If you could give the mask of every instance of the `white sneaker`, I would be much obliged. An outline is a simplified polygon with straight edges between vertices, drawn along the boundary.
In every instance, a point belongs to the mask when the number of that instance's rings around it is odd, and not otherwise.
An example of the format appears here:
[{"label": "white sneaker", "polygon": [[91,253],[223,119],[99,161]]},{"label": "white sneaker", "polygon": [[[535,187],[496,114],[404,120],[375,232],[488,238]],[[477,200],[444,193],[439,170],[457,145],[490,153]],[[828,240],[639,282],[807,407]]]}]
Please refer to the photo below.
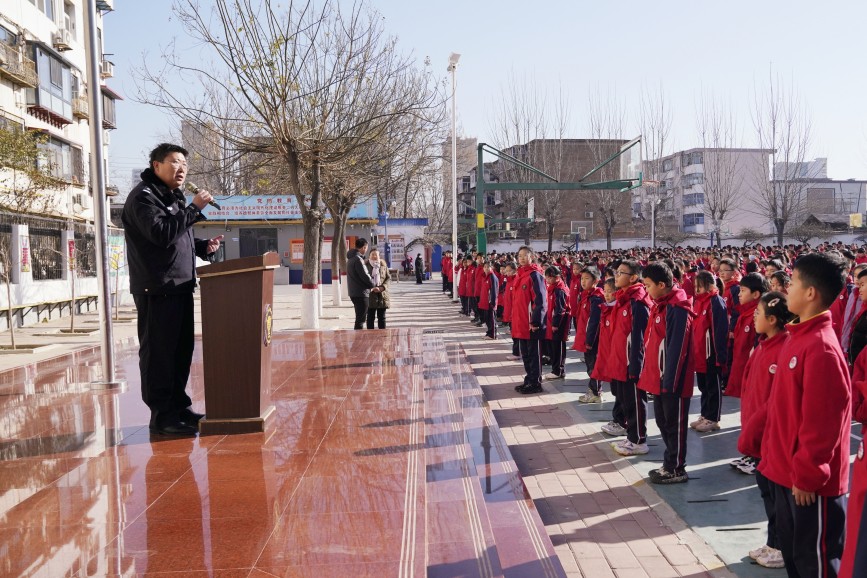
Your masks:
[{"label": "white sneaker", "polygon": [[728,464],[734,468],[739,468],[744,462],[744,460],[748,459],[747,456],[742,456],[732,461]]},{"label": "white sneaker", "polygon": [[649,450],[647,444],[635,444],[627,440],[618,445],[613,447],[614,451],[621,455],[627,456],[648,454]]},{"label": "white sneaker", "polygon": [[606,434],[612,436],[621,436],[626,435],[626,429],[621,426],[615,422],[611,421],[606,424],[602,426],[601,431]]},{"label": "white sneaker", "polygon": [[519,361],[523,359],[522,358],[521,356],[508,355],[510,356],[507,356],[507,360]]},{"label": "white sneaker", "polygon": [[764,555],[756,559],[757,563],[763,567],[776,569],[785,567],[785,565],[781,551],[776,549],[769,549],[769,551]]},{"label": "white sneaker", "polygon": [[767,545],[764,545],[759,548],[752,550],[748,553],[751,559],[756,560],[761,557],[774,550],[774,549]]},{"label": "white sneaker", "polygon": [[560,375],[552,372],[552,373],[547,374],[544,376],[544,380],[548,381],[553,380],[564,379],[565,375]]},{"label": "white sneaker", "polygon": [[694,429],[705,421],[705,417],[699,416],[699,418],[689,424],[689,427]]},{"label": "white sneaker", "polygon": [[694,428],[697,432],[704,433],[721,429],[719,423],[702,417],[703,421],[701,423],[697,424]]},{"label": "white sneaker", "polygon": [[757,461],[751,458],[745,458],[741,464],[741,465],[736,468],[743,473],[749,475],[755,475]]},{"label": "white sneaker", "polygon": [[602,399],[601,392],[598,396],[593,394],[592,392],[588,392],[578,398],[578,402],[586,404],[587,403],[602,403]]}]

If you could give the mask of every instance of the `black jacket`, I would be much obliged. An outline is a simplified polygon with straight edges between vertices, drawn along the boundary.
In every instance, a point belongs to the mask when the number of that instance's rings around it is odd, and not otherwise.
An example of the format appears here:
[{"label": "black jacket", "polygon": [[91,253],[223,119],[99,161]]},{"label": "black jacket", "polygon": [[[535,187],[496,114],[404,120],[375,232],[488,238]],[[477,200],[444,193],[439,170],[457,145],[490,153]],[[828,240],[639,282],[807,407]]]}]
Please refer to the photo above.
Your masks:
[{"label": "black jacket", "polygon": [[374,286],[363,257],[356,248],[352,248],[347,253],[347,271],[348,293],[350,297],[367,297]]},{"label": "black jacket", "polygon": [[206,219],[194,204],[187,205],[183,194],[179,189],[170,190],[150,168],[141,173],[142,180],[129,194],[123,208],[122,218],[125,234],[131,293],[152,295],[192,293],[196,287],[195,266],[195,255],[207,259],[207,240],[193,238],[192,228],[195,223]]}]

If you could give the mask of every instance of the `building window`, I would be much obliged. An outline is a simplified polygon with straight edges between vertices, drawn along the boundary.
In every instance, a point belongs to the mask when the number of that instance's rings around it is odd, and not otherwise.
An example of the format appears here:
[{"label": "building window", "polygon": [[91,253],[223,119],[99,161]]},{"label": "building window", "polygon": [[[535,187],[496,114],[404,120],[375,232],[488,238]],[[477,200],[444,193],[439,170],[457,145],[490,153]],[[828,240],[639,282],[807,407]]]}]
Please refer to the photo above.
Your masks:
[{"label": "building window", "polygon": [[103,112],[104,116],[103,121],[104,128],[108,128],[112,129],[117,128],[115,110],[115,100],[103,92]]},{"label": "building window", "polygon": [[[44,153],[40,160],[49,168],[52,175],[57,178],[68,182],[73,180],[73,148],[70,144],[55,138],[51,138],[40,147]],[[80,148],[78,149],[79,157],[81,154]]]},{"label": "building window", "polygon": [[703,173],[696,173],[683,176],[683,187],[690,187],[695,185],[704,184],[704,177]]},{"label": "building window", "polygon": [[685,206],[704,205],[704,193],[690,193],[683,195],[683,205]]},{"label": "building window", "polygon": [[705,217],[703,213],[692,213],[688,214],[683,214],[683,226],[686,227],[704,224],[704,217]]},{"label": "building window", "polygon": [[673,168],[673,160],[671,159],[666,159],[663,161],[662,170],[665,171],[671,171]]},{"label": "building window", "polygon": [[703,164],[703,152],[699,152],[687,153],[683,154],[682,158],[683,166],[686,167],[686,166]]},{"label": "building window", "polygon": [[62,124],[68,124],[72,122],[72,72],[70,66],[39,46],[33,45],[33,55],[39,79],[39,87],[27,90],[27,99],[28,105],[48,114],[53,120]]}]

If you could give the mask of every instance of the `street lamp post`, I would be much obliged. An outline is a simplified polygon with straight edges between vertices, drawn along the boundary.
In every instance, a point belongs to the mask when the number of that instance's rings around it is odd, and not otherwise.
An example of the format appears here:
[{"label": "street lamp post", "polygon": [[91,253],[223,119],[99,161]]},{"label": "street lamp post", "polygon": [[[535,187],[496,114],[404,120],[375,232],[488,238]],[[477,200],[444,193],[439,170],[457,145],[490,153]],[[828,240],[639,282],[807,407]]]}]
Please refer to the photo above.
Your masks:
[{"label": "street lamp post", "polygon": [[[455,257],[458,254],[457,243],[458,230],[457,225],[457,168],[456,164],[457,160],[456,129],[456,103],[455,99],[456,91],[456,66],[460,58],[460,54],[456,53],[452,53],[449,58],[449,63],[448,70],[451,74],[452,84],[452,93],[451,97],[452,105],[452,121],[451,134],[452,156],[452,186],[453,190],[452,199],[452,252]],[[452,290],[452,302],[457,302],[459,298],[457,290]]]},{"label": "street lamp post", "polygon": [[388,268],[391,268],[390,258],[391,260],[391,251],[388,234],[388,222],[389,214],[387,210],[383,213],[384,223],[384,231],[385,237],[384,248],[385,260]]}]

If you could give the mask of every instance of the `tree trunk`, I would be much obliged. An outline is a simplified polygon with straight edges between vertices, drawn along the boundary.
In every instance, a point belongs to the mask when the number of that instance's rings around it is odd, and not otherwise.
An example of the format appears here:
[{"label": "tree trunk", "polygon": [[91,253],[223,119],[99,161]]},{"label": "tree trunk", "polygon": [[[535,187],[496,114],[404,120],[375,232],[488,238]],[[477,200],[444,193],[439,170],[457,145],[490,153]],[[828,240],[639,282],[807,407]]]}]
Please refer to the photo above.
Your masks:
[{"label": "tree trunk", "polygon": [[785,229],[786,222],[784,220],[777,218],[779,219],[775,219],[775,227],[776,231],[777,245],[782,246],[783,244],[783,240]]},{"label": "tree trunk", "polygon": [[71,283],[71,294],[70,317],[70,333],[74,333],[75,329],[76,298],[75,289],[75,265],[69,271]]},{"label": "tree trunk", "polygon": [[[320,162],[315,158],[312,168],[312,180],[313,188],[308,207],[304,210],[302,215],[304,244],[304,253],[302,277],[301,323],[301,329],[320,329],[320,312],[318,300],[320,289],[321,254],[322,244],[322,232],[324,217],[319,205],[321,186]],[[305,202],[303,197],[298,201]]]},{"label": "tree trunk", "polygon": [[610,227],[606,227],[606,246],[608,251],[612,250],[612,228]]},{"label": "tree trunk", "polygon": [[12,309],[11,286],[11,281],[10,279],[11,273],[7,265],[6,270],[5,281],[7,297],[7,318],[9,327],[12,351],[16,349],[15,331],[14,330]]},{"label": "tree trunk", "polygon": [[547,251],[550,253],[553,249],[553,244],[554,226],[550,223],[547,228],[548,230],[548,236],[547,234],[548,240]]},{"label": "tree trunk", "polygon": [[333,306],[342,306],[342,295],[343,273],[345,270],[345,264],[340,260],[341,249],[345,244],[346,212],[345,214],[341,207],[337,214],[332,213],[333,229],[333,235],[331,251],[332,269],[332,284]]}]

